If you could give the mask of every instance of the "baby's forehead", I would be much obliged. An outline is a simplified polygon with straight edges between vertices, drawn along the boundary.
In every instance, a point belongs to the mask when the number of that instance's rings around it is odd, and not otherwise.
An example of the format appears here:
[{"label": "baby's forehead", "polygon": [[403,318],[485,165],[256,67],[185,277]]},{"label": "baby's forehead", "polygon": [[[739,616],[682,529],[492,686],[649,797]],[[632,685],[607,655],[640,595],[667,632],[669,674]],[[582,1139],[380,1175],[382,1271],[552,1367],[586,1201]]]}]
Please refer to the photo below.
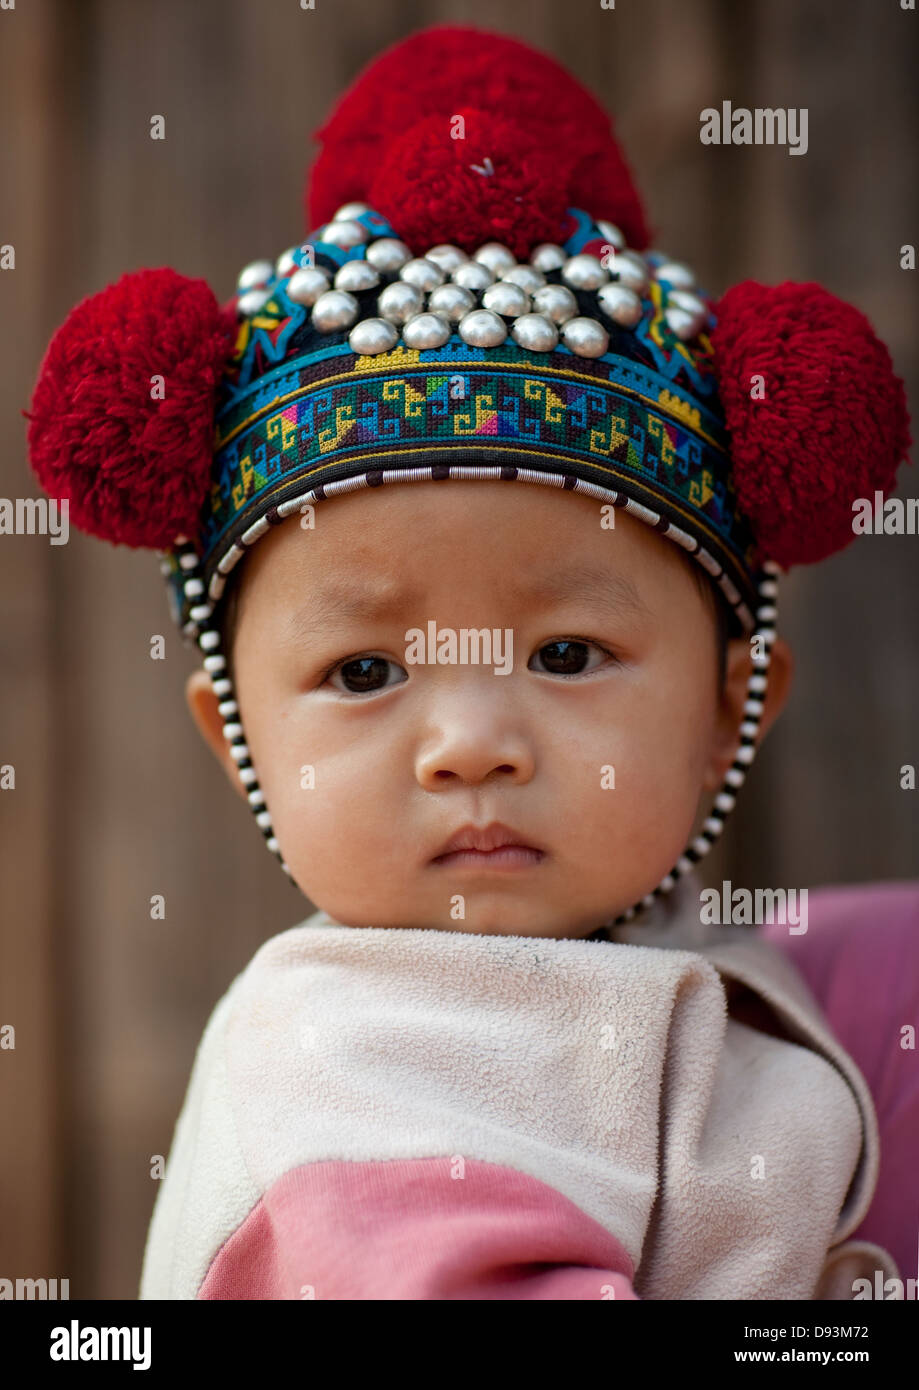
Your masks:
[{"label": "baby's forehead", "polygon": [[323,583],[356,575],[404,577],[410,571],[433,581],[448,569],[468,581],[474,577],[469,565],[488,566],[500,578],[513,579],[584,564],[616,572],[674,570],[679,564],[678,548],[649,527],[609,503],[542,485],[491,481],[453,480],[441,483],[390,484],[308,504],[259,540],[245,560],[251,576],[270,573],[272,586],[281,585],[286,572]]},{"label": "baby's forehead", "polygon": [[677,546],[609,502],[600,502],[580,493],[518,482],[453,481],[392,484],[309,503],[254,544],[252,571],[273,560],[347,574],[364,564],[400,567],[414,563],[435,565],[471,555],[520,560],[532,567],[564,562],[574,546],[615,564],[621,552],[646,555],[664,565]]}]

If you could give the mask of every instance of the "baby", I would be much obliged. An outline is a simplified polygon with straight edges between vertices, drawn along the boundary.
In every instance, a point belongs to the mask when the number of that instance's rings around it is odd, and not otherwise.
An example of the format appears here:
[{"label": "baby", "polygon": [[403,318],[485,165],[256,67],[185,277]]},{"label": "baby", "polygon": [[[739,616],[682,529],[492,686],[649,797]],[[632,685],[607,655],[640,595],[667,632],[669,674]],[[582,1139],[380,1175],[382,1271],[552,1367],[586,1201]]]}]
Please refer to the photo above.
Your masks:
[{"label": "baby", "polygon": [[[866,319],[817,286],[736,286],[713,309],[688,267],[653,249],[639,200],[602,108],[553,61],[507,38],[435,28],[394,47],[364,73],[327,122],[311,180],[309,241],[242,271],[235,299],[221,310],[205,285],[166,270],[136,272],[76,308],[48,349],[30,415],[31,461],[47,489],[70,498],[71,520],[97,536],[158,550],[178,625],[205,657],[186,688],[192,715],[285,871],[317,910],[265,944],[216,1006],[201,1042],[150,1227],[141,1298],[508,1299],[848,1299],[860,1273],[898,1270],[885,1250],[849,1239],[866,1214],[878,1175],[878,1132],[869,1089],[790,962],[750,928],[708,921],[695,866],[719,836],[756,749],[788,699],[793,659],[775,628],[779,573],[845,546],[855,491],[890,490],[909,438],[902,385]],[[840,342],[858,365],[858,388],[820,368]],[[870,403],[873,430],[862,448],[851,423]],[[105,403],[118,370],[118,428]]]}]

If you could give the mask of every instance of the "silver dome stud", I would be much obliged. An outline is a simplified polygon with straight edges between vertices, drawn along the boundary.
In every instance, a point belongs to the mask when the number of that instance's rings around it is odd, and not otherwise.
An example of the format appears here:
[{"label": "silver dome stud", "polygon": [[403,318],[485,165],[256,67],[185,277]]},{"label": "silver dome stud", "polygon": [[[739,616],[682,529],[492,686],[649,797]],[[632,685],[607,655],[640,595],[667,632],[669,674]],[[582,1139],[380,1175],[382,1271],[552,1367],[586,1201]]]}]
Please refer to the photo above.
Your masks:
[{"label": "silver dome stud", "polygon": [[539,352],[548,352],[557,346],[559,338],[558,328],[549,318],[537,313],[528,313],[517,318],[511,327],[511,334],[514,340],[522,349]]},{"label": "silver dome stud", "polygon": [[498,242],[490,242],[481,246],[475,251],[473,259],[477,262],[486,266],[496,275],[503,269],[509,268],[517,263],[516,258],[507,246]]},{"label": "silver dome stud", "polygon": [[533,310],[547,317],[557,324],[561,324],[578,315],[579,308],[575,295],[564,286],[549,284],[535,291],[532,296]]},{"label": "silver dome stud", "polygon": [[374,317],[362,320],[352,328],[348,339],[351,350],[357,354],[373,356],[390,350],[396,345],[399,335],[397,326],[387,319]]},{"label": "silver dome stud", "polygon": [[619,227],[606,220],[598,219],[595,224],[605,242],[613,246],[616,251],[624,250],[627,244],[625,236]]},{"label": "silver dome stud", "polygon": [[707,320],[709,313],[708,305],[699,295],[683,290],[672,289],[669,293],[666,301],[667,307],[674,307],[682,309],[692,315],[700,317],[703,321]]},{"label": "silver dome stud", "polygon": [[290,275],[297,267],[297,263],[294,257],[296,252],[300,249],[299,246],[293,246],[284,251],[278,258],[276,262],[276,272],[278,276],[285,277]]},{"label": "silver dome stud", "polygon": [[595,290],[610,279],[609,271],[602,266],[599,258],[586,254],[578,254],[568,259],[562,269],[562,278],[568,286],[582,290]]},{"label": "silver dome stud", "polygon": [[620,283],[610,283],[601,287],[597,296],[599,305],[612,320],[623,327],[631,328],[637,325],[643,315],[643,306],[640,298],[633,290]]},{"label": "silver dome stud", "polygon": [[460,321],[458,327],[459,335],[468,345],[478,347],[498,346],[506,340],[507,328],[502,318],[493,311],[486,309],[476,309],[465,315]]},{"label": "silver dome stud", "polygon": [[312,322],[321,332],[331,332],[351,327],[354,323],[359,311],[359,303],[351,294],[340,290],[331,290],[319,296],[312,308]]},{"label": "silver dome stud", "polygon": [[504,281],[498,281],[482,293],[482,306],[504,317],[516,317],[530,312],[531,303],[529,295],[517,285]]},{"label": "silver dome stud", "polygon": [[271,292],[266,289],[251,289],[242,293],[239,297],[237,303],[238,312],[247,317],[252,316],[259,312],[271,297]]},{"label": "silver dome stud", "polygon": [[388,285],[378,297],[377,304],[379,314],[397,324],[404,324],[410,317],[421,312],[424,302],[423,294],[417,287],[405,281],[400,280]]},{"label": "silver dome stud", "polygon": [[409,259],[399,270],[399,277],[404,281],[413,285],[423,292],[429,292],[444,282],[446,275],[439,265],[422,257]]},{"label": "silver dome stud", "polygon": [[330,288],[330,280],[328,275],[322,268],[308,267],[294,271],[284,288],[289,299],[296,303],[308,306],[314,305],[317,299]]},{"label": "silver dome stud", "polygon": [[412,259],[412,252],[404,242],[395,238],[383,237],[369,243],[366,249],[366,260],[382,274],[394,274],[407,262]]},{"label": "silver dome stud", "polygon": [[665,261],[654,268],[655,279],[667,281],[674,289],[687,290],[693,289],[696,284],[696,279],[693,271],[684,263],[672,261]]},{"label": "silver dome stud", "polygon": [[354,293],[374,288],[379,285],[381,277],[378,271],[365,260],[355,259],[345,262],[336,273],[334,281],[335,288]]},{"label": "silver dome stud", "polygon": [[687,341],[695,337],[704,325],[704,320],[698,315],[690,313],[680,307],[668,305],[664,311],[664,316],[670,328],[681,341]]},{"label": "silver dome stud", "polygon": [[529,294],[546,284],[545,275],[534,267],[529,265],[518,264],[499,273],[499,281],[517,285]]},{"label": "silver dome stud", "polygon": [[609,271],[614,281],[631,289],[640,295],[646,293],[650,284],[651,270],[644,258],[635,252],[625,250],[614,255],[609,262]]},{"label": "silver dome stud", "polygon": [[460,265],[470,262],[467,254],[459,248],[450,244],[440,244],[425,252],[424,259],[432,261],[439,266],[448,275]]},{"label": "silver dome stud", "polygon": [[242,291],[263,287],[275,278],[275,268],[272,262],[264,259],[251,262],[242,269],[237,280],[237,290]]},{"label": "silver dome stud", "polygon": [[554,243],[541,243],[532,250],[530,257],[530,264],[539,271],[544,273],[561,268],[569,258],[564,248]]},{"label": "silver dome stud", "polygon": [[333,222],[351,221],[364,214],[373,210],[367,204],[359,201],[348,203],[339,208],[334,215]]},{"label": "silver dome stud", "polygon": [[323,228],[319,236],[320,241],[333,245],[345,250],[351,249],[368,241],[372,234],[363,225],[352,220],[334,221]]},{"label": "silver dome stud", "polygon": [[408,320],[403,327],[402,336],[405,343],[410,349],[427,350],[438,348],[448,341],[452,331],[451,325],[447,319],[436,313],[423,312]]},{"label": "silver dome stud", "polygon": [[609,340],[608,333],[598,321],[584,316],[580,316],[568,320],[562,327],[562,336],[565,344],[575,355],[594,358],[602,356],[608,350]]},{"label": "silver dome stud", "polygon": [[471,261],[460,265],[451,272],[450,278],[456,284],[474,293],[482,291],[494,282],[495,277],[491,270],[483,263],[475,261]]},{"label": "silver dome stud", "polygon": [[428,308],[442,316],[452,323],[458,323],[461,318],[476,307],[476,300],[472,292],[456,284],[448,283],[435,288],[428,297]]}]

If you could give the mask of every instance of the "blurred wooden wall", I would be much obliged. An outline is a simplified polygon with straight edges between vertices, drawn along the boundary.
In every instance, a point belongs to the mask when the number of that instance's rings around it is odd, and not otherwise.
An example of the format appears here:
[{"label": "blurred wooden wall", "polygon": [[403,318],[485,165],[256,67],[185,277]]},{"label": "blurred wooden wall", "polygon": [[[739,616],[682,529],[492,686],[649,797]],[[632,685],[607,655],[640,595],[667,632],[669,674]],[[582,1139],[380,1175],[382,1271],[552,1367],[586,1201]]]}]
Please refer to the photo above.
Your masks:
[{"label": "blurred wooden wall", "polygon": [[[888,345],[916,409],[917,275],[899,269],[898,247],[919,237],[915,167],[917,16],[890,0],[622,0],[610,11],[594,0],[388,0],[317,0],[313,12],[286,0],[23,0],[0,12],[0,243],[16,245],[16,270],[0,273],[0,496],[39,496],[25,459],[25,409],[44,347],[73,304],[134,268],[165,265],[208,280],[223,302],[247,260],[276,254],[303,234],[300,199],[312,132],[338,93],[380,48],[431,22],[473,23],[526,38],[562,59],[610,107],[663,248],[691,262],[713,294],[741,279],[820,281],[864,310]],[[16,790],[0,792],[0,1024],[16,1025],[16,1051],[0,1051],[0,1277],[69,1277],[72,1298],[135,1297],[156,1182],[149,1176],[150,1155],[167,1154],[199,1037],[213,1005],[263,940],[305,918],[311,906],[289,885],[190,722],[182,689],[195,657],[175,636],[154,556],[104,545],[73,531],[66,547],[39,536],[0,536],[0,762],[16,765]],[[792,574],[780,590],[780,628],[797,649],[797,673],[790,706],[753,769],[724,842],[706,863],[708,879],[786,887],[919,875],[919,794],[898,790],[899,765],[919,762],[919,537],[868,537],[824,565]],[[700,111],[725,99],[744,106],[809,108],[809,153],[795,157],[780,147],[703,147],[698,140]],[[151,634],[166,635],[168,659],[149,660]],[[919,494],[916,470],[903,469],[900,496]],[[166,896],[166,920],[149,920],[151,894]],[[151,115],[166,116],[166,141],[149,139]]]}]

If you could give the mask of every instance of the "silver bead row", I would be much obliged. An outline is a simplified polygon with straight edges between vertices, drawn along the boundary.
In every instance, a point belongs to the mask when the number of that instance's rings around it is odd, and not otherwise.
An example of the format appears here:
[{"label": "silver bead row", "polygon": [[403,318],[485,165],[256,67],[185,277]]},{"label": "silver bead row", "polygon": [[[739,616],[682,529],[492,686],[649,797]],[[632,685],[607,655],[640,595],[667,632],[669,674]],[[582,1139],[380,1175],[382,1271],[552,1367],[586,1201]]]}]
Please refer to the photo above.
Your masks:
[{"label": "silver bead row", "polygon": [[[459,247],[442,243],[418,258],[405,243],[394,237],[375,238],[356,218],[367,205],[348,203],[318,235],[318,239],[346,249],[365,246],[364,258],[347,260],[336,272],[298,264],[308,244],[287,249],[275,263],[263,259],[246,266],[238,279],[238,308],[242,315],[253,316],[266,305],[281,278],[287,298],[310,309],[311,323],[322,333],[349,331],[349,346],[359,355],[373,356],[393,350],[400,338],[410,349],[431,350],[444,345],[455,331],[471,347],[499,347],[509,337],[526,351],[549,352],[561,342],[575,355],[598,358],[609,350],[609,334],[600,319],[580,313],[575,291],[593,291],[603,312],[621,327],[635,328],[646,311],[641,297],[647,296],[652,278],[668,284],[663,315],[678,338],[689,341],[710,324],[710,307],[697,291],[691,268],[653,252],[654,263],[627,247],[621,229],[601,219],[596,226],[615,254],[609,267],[589,253],[570,254],[561,246],[546,242],[534,248],[528,263],[518,263],[508,246],[493,241],[478,248],[471,257]],[[385,275],[398,277],[379,291],[376,314],[360,319],[359,292],[379,288]],[[545,274],[560,269],[564,285],[546,283]]]}]

